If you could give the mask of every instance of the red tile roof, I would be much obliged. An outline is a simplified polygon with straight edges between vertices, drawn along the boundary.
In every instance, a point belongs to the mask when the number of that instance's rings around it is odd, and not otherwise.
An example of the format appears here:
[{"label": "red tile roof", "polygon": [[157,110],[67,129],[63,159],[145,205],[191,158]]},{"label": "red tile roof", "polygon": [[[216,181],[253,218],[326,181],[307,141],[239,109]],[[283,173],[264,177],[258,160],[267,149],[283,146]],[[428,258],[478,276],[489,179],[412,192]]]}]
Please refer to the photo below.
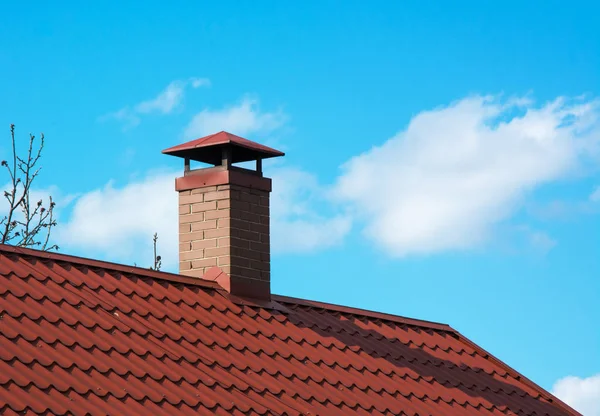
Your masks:
[{"label": "red tile roof", "polygon": [[404,415],[579,415],[574,411],[446,325],[273,295],[272,308],[256,307],[231,298],[214,282],[57,254],[0,246],[0,415],[30,414],[195,415],[267,415],[347,415],[351,414]]}]

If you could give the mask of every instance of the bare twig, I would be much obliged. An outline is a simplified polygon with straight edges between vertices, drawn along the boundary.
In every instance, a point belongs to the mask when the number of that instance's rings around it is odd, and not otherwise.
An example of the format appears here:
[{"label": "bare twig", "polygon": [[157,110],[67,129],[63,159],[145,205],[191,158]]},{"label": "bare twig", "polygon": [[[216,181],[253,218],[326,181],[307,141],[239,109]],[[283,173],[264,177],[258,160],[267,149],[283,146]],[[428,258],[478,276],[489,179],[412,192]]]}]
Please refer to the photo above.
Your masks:
[{"label": "bare twig", "polygon": [[160,270],[162,263],[161,256],[157,254],[157,244],[158,236],[156,232],[153,237],[153,245],[154,263],[153,267],[150,267],[150,269],[158,271]]},{"label": "bare twig", "polygon": [[[52,228],[57,225],[54,215],[55,203],[50,196],[48,206],[44,206],[42,199],[32,206],[30,199],[32,184],[39,174],[41,168],[36,166],[41,157],[44,146],[44,134],[40,135],[39,145],[35,148],[36,137],[30,133],[29,147],[25,158],[17,155],[15,132],[15,127],[12,123],[10,127],[13,155],[11,167],[7,161],[2,161],[1,165],[7,169],[10,177],[9,189],[4,192],[4,196],[9,205],[8,213],[0,221],[0,244],[10,244],[16,241],[15,245],[26,247],[36,247],[45,250],[58,250],[58,245],[48,245]],[[39,233],[46,233],[45,237],[39,238]],[[19,210],[21,214],[17,215]]]}]

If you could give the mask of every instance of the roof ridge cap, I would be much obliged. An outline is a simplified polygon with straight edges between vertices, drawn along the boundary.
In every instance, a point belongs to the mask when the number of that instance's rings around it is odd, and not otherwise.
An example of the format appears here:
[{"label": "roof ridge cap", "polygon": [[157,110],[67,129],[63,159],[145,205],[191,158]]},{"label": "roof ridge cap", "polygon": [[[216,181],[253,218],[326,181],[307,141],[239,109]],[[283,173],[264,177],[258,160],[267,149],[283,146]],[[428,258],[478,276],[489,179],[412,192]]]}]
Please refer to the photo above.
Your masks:
[{"label": "roof ridge cap", "polygon": [[202,137],[201,137],[191,141],[197,141],[196,146],[205,142],[209,140],[213,137],[223,132],[224,134],[224,130],[220,132],[215,133]]},{"label": "roof ridge cap", "polygon": [[272,299],[281,302],[294,303],[302,306],[306,306],[357,315],[373,318],[392,321],[393,322],[430,329],[445,331],[458,334],[456,330],[447,324],[396,315],[388,313],[347,306],[311,300],[272,294]]},{"label": "roof ridge cap", "polygon": [[0,255],[10,253],[25,256],[35,257],[44,260],[50,260],[66,262],[75,265],[79,265],[117,271],[151,278],[158,280],[162,280],[177,283],[189,284],[208,288],[221,289],[218,283],[198,278],[166,272],[153,270],[124,264],[100,260],[60,253],[44,251],[35,249],[13,246],[4,244],[0,244]]}]

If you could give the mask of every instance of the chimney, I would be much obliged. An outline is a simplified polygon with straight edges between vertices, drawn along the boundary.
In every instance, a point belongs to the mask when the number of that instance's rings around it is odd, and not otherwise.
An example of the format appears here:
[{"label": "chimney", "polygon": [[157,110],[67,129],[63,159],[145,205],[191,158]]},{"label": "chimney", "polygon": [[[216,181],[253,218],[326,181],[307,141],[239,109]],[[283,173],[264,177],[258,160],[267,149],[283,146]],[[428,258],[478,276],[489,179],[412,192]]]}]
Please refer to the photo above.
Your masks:
[{"label": "chimney", "polygon": [[[271,157],[284,156],[281,152],[223,131],[218,133],[191,141],[165,150],[162,153],[184,158],[184,175],[175,180],[175,188],[179,195],[179,274],[215,280],[233,295],[263,300],[270,300],[270,261],[269,196],[271,189],[271,179],[262,176],[262,160]],[[255,161],[255,170],[232,166],[236,163]],[[190,169],[191,160],[213,165],[206,168]]]}]

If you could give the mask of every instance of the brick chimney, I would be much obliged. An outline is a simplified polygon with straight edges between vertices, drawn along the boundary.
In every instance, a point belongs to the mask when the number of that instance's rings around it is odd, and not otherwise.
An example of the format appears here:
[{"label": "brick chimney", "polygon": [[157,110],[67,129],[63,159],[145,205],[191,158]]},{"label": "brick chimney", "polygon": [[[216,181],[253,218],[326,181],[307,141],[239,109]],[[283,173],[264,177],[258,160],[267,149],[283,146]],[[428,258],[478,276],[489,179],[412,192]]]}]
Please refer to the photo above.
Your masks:
[{"label": "brick chimney", "polygon": [[[175,187],[179,195],[179,274],[215,280],[233,295],[263,300],[270,300],[270,245],[269,220],[269,197],[271,189],[271,179],[262,176],[262,159],[283,156],[281,152],[226,132],[221,132],[198,139],[164,150],[163,153],[184,158],[184,175],[176,179]],[[256,170],[240,168],[231,164],[255,160]],[[189,169],[191,160],[213,165],[207,168]]]}]

